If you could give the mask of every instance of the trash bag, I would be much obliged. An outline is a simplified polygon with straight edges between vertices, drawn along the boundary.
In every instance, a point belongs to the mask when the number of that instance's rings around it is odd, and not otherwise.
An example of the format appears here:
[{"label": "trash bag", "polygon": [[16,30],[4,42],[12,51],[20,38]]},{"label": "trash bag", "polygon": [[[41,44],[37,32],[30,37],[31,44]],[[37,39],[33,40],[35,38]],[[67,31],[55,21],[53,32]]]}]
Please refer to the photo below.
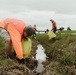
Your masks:
[{"label": "trash bag", "polygon": [[47,35],[49,36],[49,40],[56,37],[56,34],[52,31],[50,30]]},{"label": "trash bag", "polygon": [[32,42],[31,44],[31,39],[28,38],[26,39],[23,38],[22,41],[22,43],[23,55],[24,58],[28,58],[31,52]]}]

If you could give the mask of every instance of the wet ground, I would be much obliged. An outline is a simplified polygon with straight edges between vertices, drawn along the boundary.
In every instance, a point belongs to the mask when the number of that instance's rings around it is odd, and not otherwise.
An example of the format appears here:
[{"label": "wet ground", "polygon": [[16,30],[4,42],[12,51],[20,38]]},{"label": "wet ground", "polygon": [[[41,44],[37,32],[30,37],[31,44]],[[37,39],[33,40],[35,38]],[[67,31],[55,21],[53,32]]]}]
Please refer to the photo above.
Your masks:
[{"label": "wet ground", "polygon": [[43,62],[47,61],[46,60],[46,57],[45,50],[41,44],[38,44],[37,46],[36,55],[36,59],[38,62],[38,64],[36,68],[35,67],[35,72],[40,73],[45,69]]}]

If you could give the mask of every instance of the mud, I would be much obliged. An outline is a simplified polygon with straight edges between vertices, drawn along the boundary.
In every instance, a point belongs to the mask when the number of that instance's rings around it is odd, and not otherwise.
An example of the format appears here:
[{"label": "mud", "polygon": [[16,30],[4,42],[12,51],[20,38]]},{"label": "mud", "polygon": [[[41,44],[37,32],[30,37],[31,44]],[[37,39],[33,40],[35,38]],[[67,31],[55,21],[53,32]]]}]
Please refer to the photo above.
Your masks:
[{"label": "mud", "polygon": [[25,66],[18,64],[20,65],[15,65],[11,66],[7,67],[9,66],[4,66],[0,68],[0,75],[36,75],[24,65]]}]

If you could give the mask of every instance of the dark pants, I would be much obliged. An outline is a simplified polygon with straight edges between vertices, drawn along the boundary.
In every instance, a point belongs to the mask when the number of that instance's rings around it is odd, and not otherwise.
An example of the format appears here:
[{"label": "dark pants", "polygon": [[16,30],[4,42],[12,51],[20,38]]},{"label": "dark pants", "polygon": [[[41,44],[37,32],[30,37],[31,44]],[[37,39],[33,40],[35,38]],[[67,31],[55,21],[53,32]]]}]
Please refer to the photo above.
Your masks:
[{"label": "dark pants", "polygon": [[[57,30],[56,26],[53,30],[53,31],[55,34]],[[57,39],[53,38],[53,42],[54,41]]]},{"label": "dark pants", "polygon": [[53,27],[53,31],[55,34],[57,30],[56,26],[54,29]]},{"label": "dark pants", "polygon": [[37,37],[36,36],[36,32],[34,30],[33,38]]}]

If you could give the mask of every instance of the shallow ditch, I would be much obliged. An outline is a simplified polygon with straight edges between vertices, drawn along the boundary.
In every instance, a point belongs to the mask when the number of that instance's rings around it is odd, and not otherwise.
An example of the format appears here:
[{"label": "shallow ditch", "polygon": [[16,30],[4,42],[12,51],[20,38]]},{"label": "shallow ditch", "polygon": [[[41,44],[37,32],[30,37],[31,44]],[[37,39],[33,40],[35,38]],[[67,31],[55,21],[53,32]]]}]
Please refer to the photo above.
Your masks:
[{"label": "shallow ditch", "polygon": [[35,58],[38,62],[37,67],[34,68],[34,72],[38,74],[36,75],[38,75],[44,71],[45,69],[45,64],[44,66],[43,62],[46,62],[46,57],[47,57],[45,53],[45,50],[41,44],[39,44],[37,45],[36,56]]}]

